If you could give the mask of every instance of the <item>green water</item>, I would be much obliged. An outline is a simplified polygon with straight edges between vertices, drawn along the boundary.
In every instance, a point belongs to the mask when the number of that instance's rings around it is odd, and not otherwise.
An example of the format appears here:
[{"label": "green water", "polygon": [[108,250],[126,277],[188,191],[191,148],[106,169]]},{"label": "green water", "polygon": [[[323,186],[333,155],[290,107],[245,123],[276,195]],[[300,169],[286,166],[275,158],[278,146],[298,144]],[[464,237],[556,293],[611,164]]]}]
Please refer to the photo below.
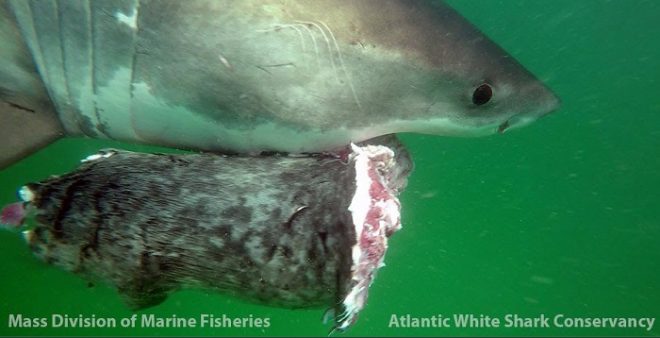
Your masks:
[{"label": "green water", "polygon": [[[415,159],[416,168],[402,197],[404,229],[392,237],[386,263],[370,290],[368,303],[356,325],[343,335],[660,335],[660,322],[652,330],[599,328],[564,329],[558,328],[388,328],[392,314],[422,317],[470,313],[502,318],[507,314],[526,316],[565,314],[571,317],[653,317],[660,321],[660,50],[660,1],[484,1],[452,0],[454,6],[549,85],[564,102],[560,111],[526,128],[491,137],[466,139],[413,135],[401,136]],[[179,291],[158,307],[141,312],[162,316],[197,317],[203,313],[241,317],[270,317],[269,329],[80,329],[50,328],[44,329],[8,328],[7,317],[11,313],[35,317],[63,314],[121,318],[131,316],[114,290],[101,285],[89,288],[84,280],[35,260],[17,233],[0,232],[0,334],[27,335],[326,335],[329,327],[321,325],[322,310],[288,310],[251,304],[223,295],[192,291]],[[85,139],[66,139],[56,143],[0,173],[0,205],[15,201],[15,189],[24,183],[72,170],[82,158],[106,146],[153,152],[156,148]]]}]

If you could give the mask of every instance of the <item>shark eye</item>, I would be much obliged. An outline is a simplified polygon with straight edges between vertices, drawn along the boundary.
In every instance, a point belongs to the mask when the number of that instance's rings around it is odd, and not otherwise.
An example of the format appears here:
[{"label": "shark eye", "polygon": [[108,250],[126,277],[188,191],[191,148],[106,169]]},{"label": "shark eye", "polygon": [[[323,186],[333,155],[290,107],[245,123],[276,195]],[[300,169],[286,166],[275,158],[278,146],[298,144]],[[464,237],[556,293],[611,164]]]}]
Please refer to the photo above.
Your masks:
[{"label": "shark eye", "polygon": [[474,91],[472,97],[472,101],[475,105],[480,106],[489,102],[492,97],[493,92],[491,86],[488,84],[484,83],[477,87]]}]

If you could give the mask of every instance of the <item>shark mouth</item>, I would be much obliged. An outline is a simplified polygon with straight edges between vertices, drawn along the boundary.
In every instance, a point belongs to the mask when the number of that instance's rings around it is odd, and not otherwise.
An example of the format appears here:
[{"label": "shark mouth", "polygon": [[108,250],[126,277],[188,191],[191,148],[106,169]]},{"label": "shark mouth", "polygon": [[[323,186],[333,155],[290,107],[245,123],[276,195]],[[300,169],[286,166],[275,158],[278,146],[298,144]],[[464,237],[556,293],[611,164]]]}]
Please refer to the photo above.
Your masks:
[{"label": "shark mouth", "polygon": [[396,231],[401,229],[400,214],[400,204],[396,196],[396,192],[388,187],[385,173],[390,172],[395,165],[393,151],[386,147],[378,146],[371,146],[359,147],[352,145],[351,159],[355,166],[355,176],[356,190],[348,210],[351,214],[355,233],[355,243],[351,249],[352,262],[349,287],[347,295],[343,299],[342,305],[345,310],[338,319],[337,329],[345,330],[356,321],[360,310],[364,307],[368,294],[368,290],[374,279],[378,269],[384,266],[384,256],[388,246],[388,238]]}]

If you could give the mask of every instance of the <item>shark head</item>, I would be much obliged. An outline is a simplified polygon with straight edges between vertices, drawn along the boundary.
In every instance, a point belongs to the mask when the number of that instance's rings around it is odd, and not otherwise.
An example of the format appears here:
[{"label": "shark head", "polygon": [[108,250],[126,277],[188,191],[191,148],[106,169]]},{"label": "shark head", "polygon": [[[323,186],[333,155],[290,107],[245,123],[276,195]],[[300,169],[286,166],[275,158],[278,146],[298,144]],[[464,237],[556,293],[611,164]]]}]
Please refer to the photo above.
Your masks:
[{"label": "shark head", "polygon": [[428,95],[420,99],[428,106],[424,114],[408,123],[403,122],[403,128],[407,131],[453,136],[482,136],[526,126],[558,108],[560,101],[554,93],[512,58],[503,53],[480,53],[483,47],[492,47],[490,41],[482,40],[477,48],[469,50],[455,67],[437,70],[438,76],[435,86]]},{"label": "shark head", "polygon": [[[386,35],[380,33],[385,27],[371,22],[371,27],[376,27],[366,33],[365,39],[378,42],[393,59],[402,59],[394,64],[407,64],[401,72],[394,71],[396,77],[403,85],[386,101],[391,105],[395,101],[404,103],[396,107],[402,113],[395,118],[387,117],[383,124],[383,129],[391,128],[401,131],[453,136],[480,136],[503,132],[528,125],[559,107],[560,101],[554,93],[514,58],[449,6],[441,2],[431,3],[408,2],[382,5],[381,14],[386,17],[392,13],[411,20],[383,20],[398,23],[396,34]],[[392,78],[384,78],[381,82],[391,87]]]},{"label": "shark head", "polygon": [[466,26],[458,30],[459,34],[437,36],[444,46],[452,46],[450,51],[442,51],[432,47],[430,51],[434,53],[423,60],[435,74],[437,80],[436,85],[425,98],[429,102],[428,123],[420,123],[417,131],[438,134],[460,136],[483,136],[525,126],[558,108],[560,100],[553,92],[504,50],[483,35],[473,26]]}]

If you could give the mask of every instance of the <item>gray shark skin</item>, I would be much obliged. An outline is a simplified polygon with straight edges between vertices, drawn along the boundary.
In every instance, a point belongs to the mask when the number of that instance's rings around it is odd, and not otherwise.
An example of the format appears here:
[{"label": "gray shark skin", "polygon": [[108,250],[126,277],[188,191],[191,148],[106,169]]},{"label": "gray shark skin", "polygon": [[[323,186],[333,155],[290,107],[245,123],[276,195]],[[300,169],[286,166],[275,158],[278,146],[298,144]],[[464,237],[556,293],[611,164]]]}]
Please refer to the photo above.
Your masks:
[{"label": "gray shark skin", "polygon": [[[389,133],[413,132],[460,136],[485,135],[528,124],[559,106],[557,97],[531,74],[450,7],[440,2],[409,0],[316,1],[232,0],[153,1],[119,0],[112,1],[0,0],[0,42],[3,47],[0,68],[0,100],[8,108],[0,113],[24,116],[24,122],[2,123],[3,138],[23,136],[25,145],[2,153],[2,164],[7,164],[63,133],[207,151],[257,152],[262,151],[311,152],[324,151]],[[48,132],[32,129],[26,120],[54,113]],[[4,133],[7,129],[19,130],[13,134]]]},{"label": "gray shark skin", "polygon": [[26,185],[20,192],[23,202],[13,204],[3,210],[3,217],[20,205],[33,221],[23,223],[26,240],[36,256],[44,261],[93,280],[106,281],[117,288],[131,308],[138,309],[159,304],[172,292],[181,288],[198,288],[226,292],[266,304],[295,308],[319,306],[329,307],[337,313],[336,328],[345,329],[357,320],[357,314],[366,302],[368,288],[382,264],[388,237],[400,228],[398,193],[405,187],[412,163],[406,151],[393,139],[380,139],[392,147],[364,145],[347,148],[346,155],[322,154],[303,156],[265,156],[198,154],[181,155],[136,153],[116,150],[105,150],[88,158],[73,172]]}]

